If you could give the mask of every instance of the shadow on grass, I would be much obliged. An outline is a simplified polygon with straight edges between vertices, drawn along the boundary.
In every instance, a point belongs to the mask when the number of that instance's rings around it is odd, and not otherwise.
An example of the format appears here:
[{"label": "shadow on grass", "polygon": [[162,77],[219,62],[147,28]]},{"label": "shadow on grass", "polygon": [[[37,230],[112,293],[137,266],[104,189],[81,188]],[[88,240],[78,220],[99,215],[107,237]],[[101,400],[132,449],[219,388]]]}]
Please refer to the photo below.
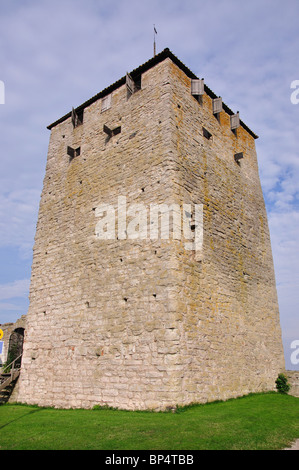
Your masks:
[{"label": "shadow on grass", "polygon": [[28,416],[37,412],[41,411],[41,409],[35,409],[19,417],[12,420],[1,426],[0,425],[0,430],[11,424],[24,418]]}]

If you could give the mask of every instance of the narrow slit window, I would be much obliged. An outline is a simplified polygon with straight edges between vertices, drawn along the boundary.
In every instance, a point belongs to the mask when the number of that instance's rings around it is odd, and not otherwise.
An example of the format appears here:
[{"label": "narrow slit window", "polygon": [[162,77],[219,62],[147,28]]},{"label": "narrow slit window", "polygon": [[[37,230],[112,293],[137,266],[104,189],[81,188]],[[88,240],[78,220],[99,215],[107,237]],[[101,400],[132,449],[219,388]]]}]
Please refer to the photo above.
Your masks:
[{"label": "narrow slit window", "polygon": [[212,139],[212,135],[208,130],[203,127],[202,130],[203,128],[203,135],[207,140],[211,140]]}]

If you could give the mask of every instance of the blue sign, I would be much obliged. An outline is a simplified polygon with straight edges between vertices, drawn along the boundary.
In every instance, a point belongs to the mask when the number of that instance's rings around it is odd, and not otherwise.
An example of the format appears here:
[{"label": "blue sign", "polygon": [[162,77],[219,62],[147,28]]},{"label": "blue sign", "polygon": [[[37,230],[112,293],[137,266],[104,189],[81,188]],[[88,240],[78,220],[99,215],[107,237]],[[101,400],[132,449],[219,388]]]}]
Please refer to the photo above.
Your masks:
[{"label": "blue sign", "polygon": [[3,350],[3,343],[4,345],[3,341],[0,341],[0,356],[2,354]]}]

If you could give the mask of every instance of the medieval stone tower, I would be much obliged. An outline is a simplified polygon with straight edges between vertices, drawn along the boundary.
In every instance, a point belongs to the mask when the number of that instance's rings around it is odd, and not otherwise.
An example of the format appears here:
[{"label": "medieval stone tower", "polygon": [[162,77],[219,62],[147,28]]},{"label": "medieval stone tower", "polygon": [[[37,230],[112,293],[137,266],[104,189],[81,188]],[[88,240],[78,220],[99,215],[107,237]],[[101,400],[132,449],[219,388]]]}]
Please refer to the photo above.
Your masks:
[{"label": "medieval stone tower", "polygon": [[[128,409],[163,409],[168,406],[230,398],[248,393],[275,389],[275,380],[284,367],[284,363],[275,280],[266,212],[259,177],[255,146],[256,135],[213,92],[167,49],[165,50],[50,126],[51,134],[35,242],[28,315],[22,366],[16,400],[32,404],[61,407],[91,407],[98,404]],[[183,208],[180,220],[189,221],[189,232],[194,233],[203,222],[197,246],[176,235],[184,228],[172,213],[169,238],[162,236],[162,226],[157,236],[149,236],[151,221],[137,218],[136,208],[163,205],[167,208],[172,204]],[[195,205],[202,209],[197,219],[192,211]],[[106,224],[106,235],[99,233],[104,219]]]}]

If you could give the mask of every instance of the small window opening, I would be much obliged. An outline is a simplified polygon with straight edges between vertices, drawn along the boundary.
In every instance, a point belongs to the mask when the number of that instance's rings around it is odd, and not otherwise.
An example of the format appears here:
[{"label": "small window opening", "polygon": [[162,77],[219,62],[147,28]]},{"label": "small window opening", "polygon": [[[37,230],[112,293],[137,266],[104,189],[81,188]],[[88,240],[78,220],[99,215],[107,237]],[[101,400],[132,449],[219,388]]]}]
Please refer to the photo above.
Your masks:
[{"label": "small window opening", "polygon": [[71,116],[72,120],[73,128],[77,127],[82,124],[83,124],[83,121],[84,109],[77,111],[73,108],[72,107],[72,112]]},{"label": "small window opening", "polygon": [[129,97],[136,92],[141,89],[141,75],[139,75],[133,78],[128,72],[126,75],[126,84],[127,88],[128,96]]},{"label": "small window opening", "polygon": [[240,165],[240,161],[243,157],[243,152],[239,152],[240,153],[236,153],[234,156],[234,158],[237,164]]},{"label": "small window opening", "polygon": [[116,127],[118,128],[113,129],[112,134],[114,136],[120,133],[121,133],[121,126]]},{"label": "small window opening", "polygon": [[214,116],[217,120],[219,124],[221,124],[220,113],[214,113]]},{"label": "small window opening", "polygon": [[135,87],[135,91],[137,91],[141,89],[141,75],[139,75],[135,78],[134,79]]},{"label": "small window opening", "polygon": [[69,146],[67,148],[67,154],[69,155],[70,159],[70,161],[76,157],[80,155],[81,152],[80,147],[79,147],[75,149]]},{"label": "small window opening", "polygon": [[212,135],[208,130],[203,127],[203,135],[207,140],[211,140],[212,136]]},{"label": "small window opening", "polygon": [[103,128],[103,130],[108,136],[110,138],[120,133],[121,133],[121,126],[119,126],[113,129],[111,129],[106,125],[104,125]]}]

